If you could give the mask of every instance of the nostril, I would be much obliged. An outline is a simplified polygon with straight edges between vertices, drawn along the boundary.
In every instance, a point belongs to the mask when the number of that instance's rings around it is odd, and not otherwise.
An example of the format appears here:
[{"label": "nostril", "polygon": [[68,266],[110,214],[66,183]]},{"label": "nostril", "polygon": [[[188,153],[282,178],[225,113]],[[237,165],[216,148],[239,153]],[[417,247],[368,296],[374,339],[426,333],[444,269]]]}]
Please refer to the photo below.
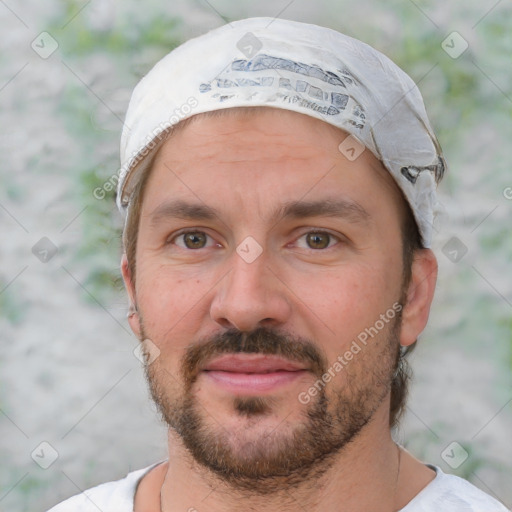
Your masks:
[{"label": "nostril", "polygon": [[234,324],[227,319],[225,318],[219,318],[215,321],[222,327],[226,329],[235,328],[239,329],[234,325]]}]

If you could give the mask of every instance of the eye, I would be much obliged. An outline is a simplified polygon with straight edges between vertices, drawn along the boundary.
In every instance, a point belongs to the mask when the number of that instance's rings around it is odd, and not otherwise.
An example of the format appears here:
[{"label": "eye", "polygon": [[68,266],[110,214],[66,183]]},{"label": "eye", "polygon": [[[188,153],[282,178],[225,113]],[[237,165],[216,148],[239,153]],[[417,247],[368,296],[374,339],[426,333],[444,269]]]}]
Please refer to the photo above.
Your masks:
[{"label": "eye", "polygon": [[336,237],[330,233],[323,231],[311,231],[306,233],[297,239],[297,242],[304,240],[306,245],[302,244],[298,244],[300,248],[305,248],[309,249],[318,250],[326,249],[330,247],[341,240],[337,237]]},{"label": "eye", "polygon": [[189,230],[187,231],[183,231],[173,236],[167,243],[170,244],[175,243],[179,247],[186,249],[201,249],[207,247],[208,239],[213,240],[209,235],[202,231],[194,230]]}]

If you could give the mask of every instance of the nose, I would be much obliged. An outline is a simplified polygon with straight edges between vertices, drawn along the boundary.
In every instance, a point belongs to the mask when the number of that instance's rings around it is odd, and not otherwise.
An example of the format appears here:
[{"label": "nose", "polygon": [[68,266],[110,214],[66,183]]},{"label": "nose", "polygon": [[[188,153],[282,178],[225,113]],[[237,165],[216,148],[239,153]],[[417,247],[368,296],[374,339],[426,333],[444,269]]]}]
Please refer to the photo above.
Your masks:
[{"label": "nose", "polygon": [[250,331],[259,327],[277,327],[283,324],[290,318],[291,306],[287,296],[287,288],[283,281],[276,276],[277,272],[270,267],[269,260],[264,251],[257,259],[249,263],[242,258],[238,253],[234,252],[228,263],[230,270],[219,283],[214,297],[211,304],[210,313],[212,319],[224,328],[235,328],[241,331]]}]

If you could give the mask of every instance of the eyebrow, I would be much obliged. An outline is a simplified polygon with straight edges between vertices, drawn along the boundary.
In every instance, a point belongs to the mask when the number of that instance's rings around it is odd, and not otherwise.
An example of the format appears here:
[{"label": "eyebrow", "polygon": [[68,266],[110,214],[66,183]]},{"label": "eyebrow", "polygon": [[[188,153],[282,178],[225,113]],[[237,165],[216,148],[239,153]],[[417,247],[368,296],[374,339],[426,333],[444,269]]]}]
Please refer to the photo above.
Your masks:
[{"label": "eyebrow", "polygon": [[[368,224],[371,219],[370,214],[358,203],[348,198],[338,198],[312,201],[304,201],[300,200],[287,202],[275,209],[269,220],[276,222],[287,219],[302,219],[321,216],[342,218],[352,223]],[[220,219],[221,213],[216,209],[200,203],[191,203],[181,200],[173,200],[160,204],[150,215],[150,225],[154,228],[163,221],[175,218],[200,221]]]}]

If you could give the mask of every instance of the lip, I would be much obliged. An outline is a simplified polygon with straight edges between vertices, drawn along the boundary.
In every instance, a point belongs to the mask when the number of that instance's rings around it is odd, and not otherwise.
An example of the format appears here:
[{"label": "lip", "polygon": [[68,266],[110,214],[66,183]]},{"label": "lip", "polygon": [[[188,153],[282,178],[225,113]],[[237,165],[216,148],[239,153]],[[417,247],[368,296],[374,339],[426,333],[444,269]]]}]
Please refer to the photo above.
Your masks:
[{"label": "lip", "polygon": [[285,371],[291,372],[308,369],[303,364],[279,357],[271,355],[251,354],[229,354],[221,356],[206,364],[202,371],[220,371],[238,373],[251,373],[264,374],[272,372]]},{"label": "lip", "polygon": [[269,393],[281,387],[294,382],[310,371],[300,363],[274,356],[255,354],[241,354],[239,355],[228,355],[222,356],[208,363],[202,371],[203,375],[212,383],[233,394],[240,395]]}]

